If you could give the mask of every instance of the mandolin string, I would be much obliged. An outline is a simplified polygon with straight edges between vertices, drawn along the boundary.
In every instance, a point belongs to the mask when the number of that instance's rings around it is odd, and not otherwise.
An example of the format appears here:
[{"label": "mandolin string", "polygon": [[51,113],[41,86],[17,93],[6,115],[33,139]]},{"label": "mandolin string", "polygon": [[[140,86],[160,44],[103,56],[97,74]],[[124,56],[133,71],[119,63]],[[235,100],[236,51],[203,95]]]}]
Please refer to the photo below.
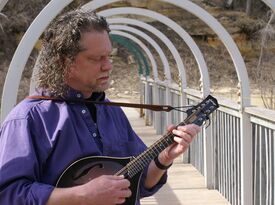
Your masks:
[{"label": "mandolin string", "polygon": [[[170,132],[168,132],[163,136],[155,142],[146,150],[131,161],[128,164],[115,174],[116,175],[122,175],[132,177],[140,171],[153,159],[162,151],[167,147],[174,142],[173,138],[175,135]],[[189,123],[189,119],[196,113],[193,113],[182,122],[176,126],[178,126],[185,125]],[[139,163],[141,160],[142,164]],[[144,162],[145,159],[145,164]]]},{"label": "mandolin string", "polygon": [[[122,174],[123,173],[127,175],[128,173],[129,177],[132,177],[140,171],[147,165],[148,165],[150,161],[154,158],[163,150],[167,147],[174,142],[172,138],[175,136],[171,133],[169,133],[167,134],[157,141],[152,145],[145,151],[133,160],[126,165],[118,174]],[[162,146],[161,146],[158,144],[166,144]],[[140,163],[138,162],[142,162],[142,164]]]},{"label": "mandolin string", "polygon": [[[126,174],[129,172],[131,177],[133,175],[132,172],[136,173],[143,169],[145,164],[140,164],[139,161],[143,162],[142,161],[142,160],[144,157],[144,155],[149,154],[152,149],[157,149],[156,147],[162,140],[162,138],[168,137],[165,135],[160,139],[158,140],[146,150],[138,156],[136,157],[126,165],[123,169],[119,171],[116,175],[119,175],[123,173]],[[154,152],[155,154],[155,151]]]}]

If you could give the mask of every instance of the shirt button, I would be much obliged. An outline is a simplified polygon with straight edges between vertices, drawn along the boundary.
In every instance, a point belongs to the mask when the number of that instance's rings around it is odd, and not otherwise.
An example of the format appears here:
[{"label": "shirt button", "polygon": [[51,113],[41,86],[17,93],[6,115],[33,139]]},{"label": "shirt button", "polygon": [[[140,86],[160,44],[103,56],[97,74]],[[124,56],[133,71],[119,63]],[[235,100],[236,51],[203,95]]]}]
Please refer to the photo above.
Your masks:
[{"label": "shirt button", "polygon": [[95,133],[93,133],[93,137],[97,137],[97,134]]},{"label": "shirt button", "polygon": [[84,108],[82,111],[82,114],[85,114],[86,112],[86,110]]},{"label": "shirt button", "polygon": [[81,98],[81,94],[79,93],[75,96],[77,96],[77,98]]}]

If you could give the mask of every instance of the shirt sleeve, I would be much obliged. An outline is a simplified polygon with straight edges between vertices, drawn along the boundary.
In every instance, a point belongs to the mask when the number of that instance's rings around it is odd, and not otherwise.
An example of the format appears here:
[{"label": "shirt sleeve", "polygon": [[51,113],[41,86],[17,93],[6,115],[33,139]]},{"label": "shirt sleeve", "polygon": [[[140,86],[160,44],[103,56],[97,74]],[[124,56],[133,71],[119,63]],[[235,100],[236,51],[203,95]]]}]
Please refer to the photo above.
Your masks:
[{"label": "shirt sleeve", "polygon": [[1,129],[0,144],[1,149],[0,150],[0,204],[6,205],[10,204],[15,205],[45,205],[54,187],[50,185],[44,184],[39,182],[42,166],[39,162],[36,152],[35,146],[32,139],[32,136],[27,119],[18,119],[16,120],[11,120],[4,123]]},{"label": "shirt sleeve", "polygon": [[148,166],[146,170],[144,170],[141,180],[140,193],[140,198],[151,196],[157,192],[167,181],[167,172],[165,172],[163,176],[161,178],[157,184],[150,189],[145,188],[144,183],[145,185],[145,181],[147,174]]}]

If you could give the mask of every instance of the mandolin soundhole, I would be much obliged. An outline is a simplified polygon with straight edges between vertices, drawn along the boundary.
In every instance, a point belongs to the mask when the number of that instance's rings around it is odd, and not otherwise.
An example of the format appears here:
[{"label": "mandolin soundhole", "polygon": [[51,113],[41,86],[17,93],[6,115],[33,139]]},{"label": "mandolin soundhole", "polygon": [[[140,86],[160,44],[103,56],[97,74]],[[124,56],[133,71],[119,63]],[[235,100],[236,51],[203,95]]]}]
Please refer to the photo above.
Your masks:
[{"label": "mandolin soundhole", "polygon": [[63,174],[58,182],[58,187],[68,187],[80,185],[84,184],[92,180],[93,179],[102,175],[113,175],[120,170],[123,166],[115,161],[108,160],[104,159],[98,160],[92,159],[94,160],[84,159],[86,160],[79,161],[76,163],[71,165]]}]

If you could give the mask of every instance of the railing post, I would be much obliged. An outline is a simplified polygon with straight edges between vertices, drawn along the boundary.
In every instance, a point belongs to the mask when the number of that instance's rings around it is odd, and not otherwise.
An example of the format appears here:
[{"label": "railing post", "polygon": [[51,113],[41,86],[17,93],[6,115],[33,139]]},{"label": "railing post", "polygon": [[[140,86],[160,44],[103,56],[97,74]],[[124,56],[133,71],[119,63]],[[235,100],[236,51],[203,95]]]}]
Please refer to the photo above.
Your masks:
[{"label": "railing post", "polygon": [[[165,102],[166,100],[166,105],[171,105],[172,99],[171,100],[172,96],[171,93],[171,89],[168,84],[166,84],[165,89],[166,98]],[[172,124],[172,116],[171,112],[167,112],[166,115],[166,124],[168,125]]]},{"label": "railing post", "polygon": [[250,115],[244,112],[242,114],[240,123],[241,123],[240,129],[241,143],[241,205],[252,205],[253,203],[253,198],[252,185],[253,180],[252,169],[252,126],[250,120]]},{"label": "railing post", "polygon": [[[145,78],[141,76],[140,79],[140,104],[144,104],[145,102],[145,84],[146,80]],[[142,108],[140,108],[140,118],[143,118],[145,116],[144,109]]]},{"label": "railing post", "polygon": [[[154,127],[156,130],[156,134],[162,134],[161,125],[161,117],[160,112],[154,112]],[[159,104],[159,88],[157,82],[155,81],[153,85],[153,100],[154,104]]]},{"label": "railing post", "polygon": [[213,175],[213,157],[211,153],[212,151],[212,133],[210,125],[207,129],[204,125],[203,129],[204,145],[204,169],[205,183],[207,187],[207,188],[212,189],[214,188]]},{"label": "railing post", "polygon": [[[180,105],[183,106],[187,105],[187,95],[183,88],[181,88],[181,94],[180,101]],[[189,162],[189,158],[188,154],[189,156],[188,152],[190,151],[186,150],[184,154],[183,152],[182,161],[183,163],[187,163]],[[180,120],[181,122],[185,120],[184,119],[186,118],[186,113],[182,112],[180,115]]]},{"label": "railing post", "polygon": [[[150,99],[148,98],[153,97],[149,95],[149,82],[146,80],[144,84],[146,85],[144,85],[145,87],[145,93],[144,98],[145,104],[149,104],[150,100]],[[150,110],[146,109],[145,110],[145,125],[147,126],[151,125],[150,114]]]}]

